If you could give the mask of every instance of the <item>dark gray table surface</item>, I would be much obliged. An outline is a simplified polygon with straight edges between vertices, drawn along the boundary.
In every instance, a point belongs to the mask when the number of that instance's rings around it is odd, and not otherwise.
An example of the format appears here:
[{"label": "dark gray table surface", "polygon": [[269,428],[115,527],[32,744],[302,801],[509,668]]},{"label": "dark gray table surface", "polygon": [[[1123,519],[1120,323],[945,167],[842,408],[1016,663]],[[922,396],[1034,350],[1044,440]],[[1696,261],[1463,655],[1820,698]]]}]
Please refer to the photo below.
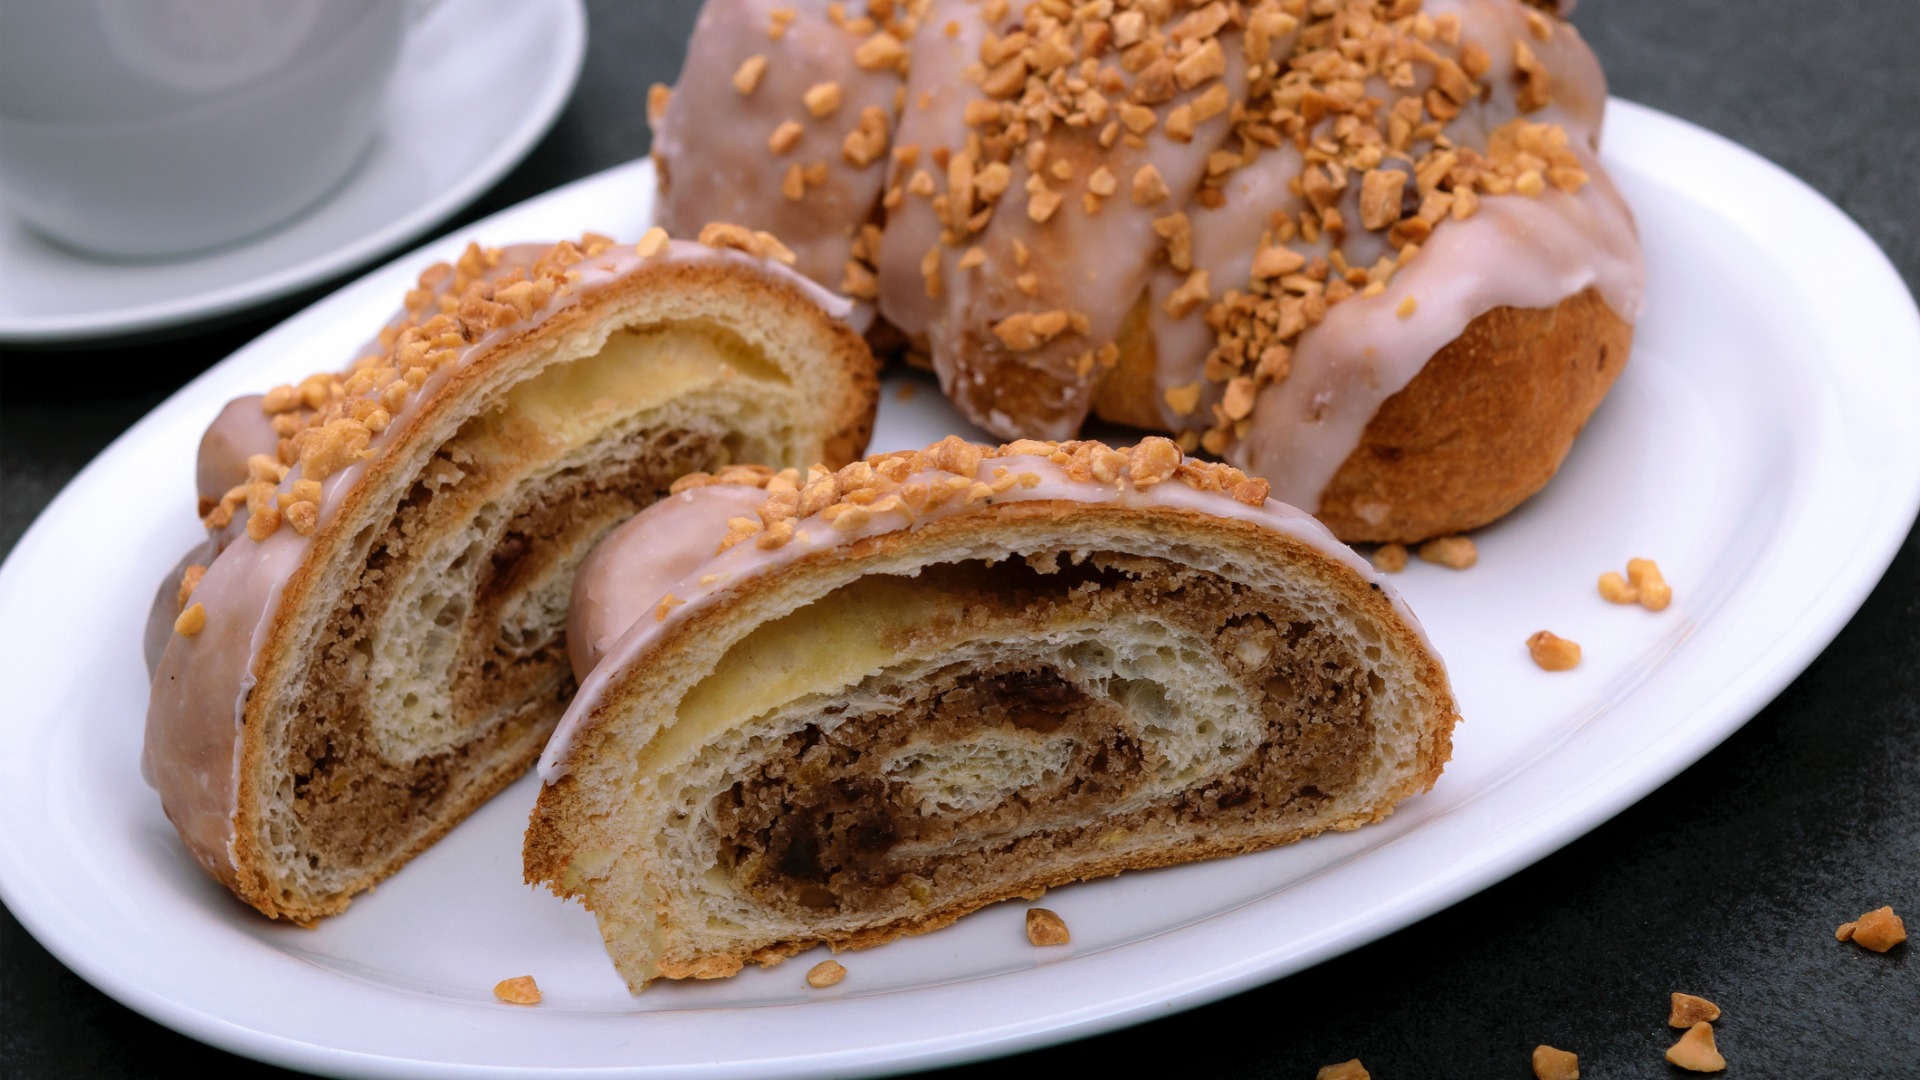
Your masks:
[{"label": "dark gray table surface", "polygon": [[[1513,878],[1405,930],[1318,967],[1216,1004],[1094,1039],[959,1070],[974,1073],[1131,1072],[1168,1053],[1182,1076],[1311,1078],[1318,1066],[1359,1056],[1377,1077],[1527,1077],[1530,1048],[1542,1041],[1578,1052],[1587,1078],[1676,1075],[1661,1057],[1673,1038],[1664,1024],[1668,991],[1700,992],[1726,1009],[1717,1033],[1733,1077],[1920,1077],[1920,971],[1909,943],[1882,957],[1834,942],[1833,927],[1864,910],[1891,903],[1920,930],[1920,558],[1912,536],[1859,614],[1802,676],[1722,747],[1625,813]],[[1601,56],[1616,93],[1714,129],[1796,173],[1850,214],[1889,254],[1912,289],[1920,271],[1920,0],[1584,0],[1574,18]],[[268,309],[137,345],[49,352],[10,349],[0,361],[0,550],[9,550],[41,509],[96,452],[179,385],[340,281]],[[156,1076],[234,1068],[261,1075],[277,1072],[196,1043],[127,1010],[74,976],[0,910],[0,1075],[14,1077]],[[645,88],[675,75],[698,0],[596,0],[584,77],[565,114],[525,162],[448,228],[646,151]]]}]

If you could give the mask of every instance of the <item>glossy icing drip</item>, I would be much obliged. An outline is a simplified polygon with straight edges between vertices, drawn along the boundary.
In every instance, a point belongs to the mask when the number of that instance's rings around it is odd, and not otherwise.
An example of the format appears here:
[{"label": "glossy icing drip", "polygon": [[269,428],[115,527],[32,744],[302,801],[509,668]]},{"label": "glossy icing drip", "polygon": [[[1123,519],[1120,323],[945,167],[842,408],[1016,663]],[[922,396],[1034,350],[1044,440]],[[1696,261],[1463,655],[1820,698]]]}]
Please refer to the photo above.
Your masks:
[{"label": "glossy icing drip", "polygon": [[[670,194],[659,201],[658,222],[673,235],[694,235],[710,221],[736,222],[773,232],[797,254],[796,270],[834,288],[841,284],[855,232],[878,202],[887,167],[886,153],[863,165],[849,159],[844,142],[868,109],[880,109],[886,130],[893,128],[896,94],[903,82],[894,71],[864,71],[854,60],[859,38],[827,21],[825,0],[712,0],[703,7],[671,106],[657,127],[655,149]],[[814,117],[802,102],[807,90],[826,83],[837,86],[840,105],[828,116]],[[736,87],[736,75],[756,55],[768,60],[748,94]],[[791,147],[775,155],[768,141],[788,121],[799,125],[798,137]],[[789,199],[782,191],[795,167],[802,171],[805,200]],[[794,14],[777,43],[768,35],[776,10]],[[811,168],[819,183],[803,176]]]},{"label": "glossy icing drip", "polygon": [[[1227,380],[1207,372],[1217,338],[1205,308],[1168,314],[1176,289],[1193,286],[1188,265],[1170,265],[1160,221],[1179,211],[1191,222],[1191,269],[1204,272],[1212,300],[1246,286],[1274,213],[1299,214],[1302,150],[1289,138],[1230,168],[1216,198],[1198,198],[1219,152],[1244,150],[1223,113],[1193,125],[1191,139],[1169,137],[1171,113],[1224,86],[1236,108],[1248,95],[1247,33],[1230,20],[1216,32],[1224,58],[1222,74],[1154,102],[1159,119],[1136,139],[1113,136],[1107,116],[1026,134],[1046,144],[1039,176],[1029,166],[1031,142],[1006,157],[1005,191],[973,227],[940,206],[954,194],[946,166],[956,155],[982,153],[981,126],[966,115],[986,100],[981,75],[997,44],[1016,34],[1027,6],[1014,3],[991,25],[992,6],[961,0],[913,3],[912,60],[893,142],[899,155],[884,191],[862,210],[833,202],[754,201],[676,184],[662,195],[663,214],[696,217],[726,206],[739,220],[784,234],[800,208],[850,235],[871,218],[882,222],[876,258],[879,312],[929,350],[943,388],[969,418],[1003,437],[1068,438],[1087,417],[1110,345],[1145,294],[1159,411],[1167,431],[1200,434],[1214,425]],[[1645,275],[1633,218],[1595,157],[1606,99],[1605,77],[1577,30],[1518,0],[1425,0],[1420,17],[1458,24],[1459,38],[1441,56],[1485,50],[1479,92],[1444,127],[1454,146],[1485,151],[1494,132],[1514,120],[1560,126],[1589,180],[1577,190],[1484,196],[1472,217],[1442,219],[1381,295],[1345,299],[1295,340],[1290,373],[1260,388],[1244,433],[1209,447],[1274,484],[1284,499],[1311,510],[1379,407],[1476,318],[1502,306],[1548,308],[1593,287],[1623,320],[1639,317]],[[710,86],[725,76],[695,63],[722,48],[766,51],[770,72],[787,64],[810,78],[834,65],[811,39],[804,49],[769,40],[753,4],[709,2],[663,131],[680,138],[707,109],[773,120]],[[704,128],[698,140],[662,143],[663,165],[676,176],[681,160],[745,162],[763,186],[778,177],[758,123]],[[1365,230],[1357,184],[1343,195],[1340,255],[1357,268],[1394,254],[1384,231]],[[1074,329],[1035,347],[1009,348],[998,331],[1010,315],[1073,312]],[[1372,77],[1364,92],[1384,103],[1434,90],[1437,68],[1421,63],[1407,85]],[[1518,56],[1523,50],[1552,79],[1546,104],[1523,99]],[[1167,190],[1159,199],[1130,199],[1133,178],[1150,164]],[[1035,183],[1061,194],[1059,208],[1042,222],[1032,214]],[[1282,61],[1296,53],[1298,30],[1270,38],[1264,56]],[[1111,174],[1119,189],[1101,200],[1086,194],[1098,167]],[[1289,245],[1308,258],[1334,253],[1325,235]],[[1174,409],[1167,391],[1198,393],[1193,408]],[[1108,95],[1115,108],[1138,96],[1138,85]],[[1323,139],[1336,123],[1331,115],[1307,133]],[[1390,156],[1379,167],[1406,171],[1410,164]],[[1102,61],[1127,66],[1118,48]]]},{"label": "glossy icing drip", "polygon": [[[643,654],[661,634],[727,597],[738,585],[820,552],[843,550],[871,537],[914,529],[959,515],[991,513],[992,509],[955,500],[914,514],[903,508],[878,511],[857,528],[838,527],[823,511],[796,522],[791,540],[774,549],[743,541],[714,554],[726,531],[723,522],[738,506],[762,503],[765,494],[757,487],[724,484],[692,489],[656,505],[604,541],[576,582],[576,593],[600,598],[594,609],[576,608],[569,628],[593,639],[598,657],[541,757],[540,776],[549,783],[566,774],[574,738],[616,675]],[[994,503],[1043,502],[1114,505],[1132,508],[1184,512],[1249,522],[1302,542],[1382,590],[1402,620],[1426,643],[1418,620],[1382,576],[1306,512],[1270,499],[1254,506],[1219,491],[1198,489],[1176,479],[1141,488],[1125,481],[1074,480],[1049,457],[1017,454],[984,460],[971,475],[979,483],[1004,475],[1032,474],[1035,483],[1014,486],[995,496]],[[904,477],[902,485],[937,484],[954,473],[924,469]],[[691,566],[671,582],[664,571],[668,564]],[[622,623],[628,629],[608,646],[600,644]]]},{"label": "glossy icing drip", "polygon": [[[170,635],[154,669],[142,764],[143,776],[162,793],[164,807],[197,858],[222,881],[232,879],[233,818],[240,782],[241,727],[246,701],[286,583],[300,569],[313,541],[283,526],[261,541],[244,537],[245,517],[239,515],[199,552],[216,553],[188,601],[206,609],[206,627],[194,636]],[[653,256],[641,257],[632,245],[615,245],[568,267],[579,276],[529,317],[479,336],[433,373],[371,441],[360,459],[322,480],[316,533],[326,528],[368,467],[457,372],[509,336],[518,336],[635,271],[666,265],[728,265],[762,274],[798,290],[835,318],[846,318],[850,304],[771,260],[687,241],[673,241]],[[274,453],[274,441],[258,443],[260,397],[238,399],[222,410],[203,442],[199,473],[229,468],[236,458],[243,474],[248,453]],[[501,250],[495,276],[532,263],[548,245],[517,245]],[[172,622],[171,595],[163,588],[149,623]],[[298,471],[281,482],[280,491],[290,491]]]},{"label": "glossy icing drip", "polygon": [[[1228,448],[1226,459],[1273,484],[1275,497],[1311,510],[1383,402],[1411,382],[1432,356],[1461,335],[1474,319],[1499,307],[1548,308],[1592,286],[1621,318],[1636,321],[1644,305],[1644,263],[1631,211],[1595,158],[1606,98],[1605,80],[1596,61],[1573,27],[1561,25],[1547,42],[1528,37],[1525,8],[1508,0],[1427,0],[1426,11],[1460,16],[1464,41],[1481,43],[1492,57],[1488,99],[1470,105],[1449,129],[1464,144],[1485,145],[1489,132],[1522,114],[1514,100],[1512,40],[1526,39],[1555,76],[1554,101],[1529,119],[1562,125],[1589,174],[1589,183],[1572,195],[1549,187],[1538,199],[1515,195],[1484,198],[1473,218],[1446,221],[1379,296],[1350,298],[1300,337],[1289,375],[1261,392],[1247,437]],[[1218,267],[1224,281],[1247,279],[1263,220],[1271,210],[1298,211],[1301,199],[1287,187],[1300,170],[1299,154],[1285,147],[1235,174],[1224,208],[1193,213],[1195,262]],[[1152,319],[1163,417],[1172,430],[1203,427],[1204,405],[1219,397],[1215,386],[1196,414],[1182,417],[1166,405],[1163,391],[1198,382],[1213,335],[1199,319],[1171,320],[1163,303],[1181,277],[1163,270],[1156,278]],[[1346,244],[1350,263],[1366,266],[1388,250],[1378,234],[1358,232]],[[1410,315],[1398,313],[1409,297],[1415,304]],[[1359,215],[1355,201],[1345,208],[1350,218]]]}]

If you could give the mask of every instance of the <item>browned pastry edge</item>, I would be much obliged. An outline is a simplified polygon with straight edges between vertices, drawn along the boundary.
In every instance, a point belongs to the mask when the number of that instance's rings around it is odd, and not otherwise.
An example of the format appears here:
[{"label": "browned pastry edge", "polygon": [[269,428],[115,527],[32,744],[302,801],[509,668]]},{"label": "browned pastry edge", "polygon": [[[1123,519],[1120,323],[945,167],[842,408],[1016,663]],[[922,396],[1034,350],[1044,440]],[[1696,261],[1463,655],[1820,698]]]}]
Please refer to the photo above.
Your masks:
[{"label": "browned pastry edge", "polygon": [[376,509],[371,502],[380,477],[405,467],[415,445],[450,423],[457,431],[459,406],[524,347],[539,339],[559,339],[601,318],[619,301],[651,289],[760,289],[769,294],[766,299],[816,322],[820,336],[836,342],[836,352],[854,391],[831,427],[836,433],[824,442],[828,455],[843,465],[861,453],[871,432],[879,391],[874,359],[858,334],[820,309],[815,301],[790,284],[702,265],[663,264],[638,270],[530,327],[519,327],[465,362],[372,461],[326,525],[311,538],[311,548],[285,584],[256,663],[257,684],[245,704],[231,864],[207,867],[241,898],[266,915],[306,925],[346,909],[352,897],[390,876],[518,777],[538,758],[545,736],[523,738],[466,784],[466,794],[447,798],[443,813],[411,844],[369,869],[339,894],[306,905],[281,895],[272,878],[270,857],[259,845],[262,775],[273,763],[264,760],[268,703],[259,688],[289,685],[308,658],[289,647],[306,619],[329,608],[330,598],[320,594],[321,571],[337,558],[348,555]]},{"label": "browned pastry edge", "polygon": [[[1105,858],[1070,876],[1036,875],[988,896],[953,903],[910,919],[779,943],[747,953],[706,956],[679,962],[656,958],[662,978],[725,978],[752,962],[768,967],[824,942],[834,949],[863,949],[944,927],[973,911],[1008,899],[1037,897],[1049,888],[1116,874],[1262,850],[1290,843],[1328,830],[1347,831],[1388,817],[1400,800],[1431,789],[1451,756],[1453,727],[1460,719],[1444,668],[1380,590],[1355,578],[1353,572],[1305,543],[1251,523],[1182,510],[1147,511],[1112,505],[1034,501],[983,505],[978,512],[934,521],[912,531],[883,534],[815,553],[742,584],[717,603],[665,632],[603,689],[602,700],[573,735],[574,754],[587,753],[599,729],[616,722],[624,709],[612,703],[644,691],[646,657],[675,657],[685,646],[719,630],[738,608],[764,603],[789,588],[810,589],[809,579],[829,578],[838,562],[911,555],[914,548],[962,547],[978,556],[982,540],[996,536],[1006,544],[1046,544],[1049,538],[1070,547],[1081,541],[1062,535],[1061,524],[1075,520],[1152,529],[1168,546],[1182,542],[1239,552],[1244,565],[1273,559],[1272,545],[1285,548],[1295,569],[1336,589],[1335,582],[1351,582],[1341,595],[1373,616],[1394,638],[1395,652],[1418,659],[1417,681],[1433,717],[1419,739],[1418,764],[1413,774],[1368,810],[1274,835],[1231,839],[1199,835],[1190,844]],[[577,769],[546,784],[530,816],[523,853],[526,883],[586,902],[585,896],[562,885],[575,848],[564,832],[592,820],[596,802],[581,790]]]},{"label": "browned pastry edge", "polygon": [[[1591,287],[1548,309],[1497,308],[1475,319],[1461,335],[1435,355],[1406,387],[1384,402],[1363,433],[1361,441],[1322,492],[1316,516],[1344,542],[1414,542],[1476,528],[1503,516],[1545,486],[1624,366],[1631,347],[1633,326],[1614,313]],[[1130,314],[1120,339],[1120,359],[1100,387],[1094,410],[1102,420],[1163,431],[1153,374],[1156,359],[1152,341],[1137,320],[1144,319],[1144,302]]]},{"label": "browned pastry edge", "polygon": [[1592,287],[1548,309],[1497,308],[1475,319],[1460,336],[1437,353],[1407,386],[1384,402],[1363,433],[1361,441],[1322,492],[1317,517],[1346,542],[1412,542],[1473,529],[1500,518],[1545,486],[1625,365],[1634,327],[1614,313]]}]

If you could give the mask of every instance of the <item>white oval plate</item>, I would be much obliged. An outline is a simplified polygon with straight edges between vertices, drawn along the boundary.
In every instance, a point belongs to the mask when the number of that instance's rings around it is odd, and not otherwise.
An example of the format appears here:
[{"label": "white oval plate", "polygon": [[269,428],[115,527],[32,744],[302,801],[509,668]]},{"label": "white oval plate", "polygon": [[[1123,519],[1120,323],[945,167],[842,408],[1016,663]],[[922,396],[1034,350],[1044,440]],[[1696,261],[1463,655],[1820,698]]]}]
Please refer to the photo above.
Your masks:
[{"label": "white oval plate", "polygon": [[[1440,784],[1379,825],[1263,853],[1061,888],[1047,898],[1073,929],[1072,946],[1039,950],[1024,943],[1021,904],[999,905],[939,932],[849,956],[842,985],[810,992],[801,977],[816,955],[721,982],[660,986],[630,998],[602,953],[590,915],[521,884],[519,843],[535,780],[523,779],[390,881],[314,931],[266,922],[238,905],[191,863],[136,770],[146,693],[138,643],[153,585],[194,538],[190,463],[199,431],[227,397],[343,363],[428,261],[453,256],[470,238],[499,243],[597,230],[635,237],[649,219],[651,171],[636,162],[540,197],[408,256],[301,313],[196,380],[113,444],[58,497],[0,569],[0,678],[12,700],[0,719],[0,891],[26,926],[69,966],[117,999],[173,1028],[239,1053],[322,1074],[403,1077],[590,1071],[601,1077],[839,1075],[934,1066],[1040,1046],[1189,1008],[1298,970],[1390,932],[1494,882],[1589,830],[1695,761],[1762,707],[1832,639],[1885,569],[1920,505],[1920,317],[1892,267],[1853,223],[1797,180],[1720,138],[1640,107],[1616,102],[1606,159],[1637,209],[1647,241],[1652,301],[1625,374],[1552,486],[1480,538],[1480,565],[1464,573],[1415,562],[1399,579],[1450,665],[1466,719]],[[929,383],[897,374],[886,390],[876,448],[917,446],[961,425]],[[1639,554],[1660,560],[1677,598],[1663,614],[1602,603],[1594,579]],[[1521,643],[1542,626],[1582,643],[1586,659],[1570,674],[1536,669]],[[533,973],[547,996],[535,1009],[495,1003],[494,982]]]},{"label": "white oval plate", "polygon": [[587,22],[582,0],[446,0],[428,11],[406,42],[374,144],[342,185],[322,202],[283,226],[220,251],[173,261],[122,262],[94,259],[53,245],[21,226],[0,202],[0,343],[58,343],[117,337],[214,317],[296,292],[391,250],[467,205],[518,163],[549,128],[570,96],[584,57]]}]

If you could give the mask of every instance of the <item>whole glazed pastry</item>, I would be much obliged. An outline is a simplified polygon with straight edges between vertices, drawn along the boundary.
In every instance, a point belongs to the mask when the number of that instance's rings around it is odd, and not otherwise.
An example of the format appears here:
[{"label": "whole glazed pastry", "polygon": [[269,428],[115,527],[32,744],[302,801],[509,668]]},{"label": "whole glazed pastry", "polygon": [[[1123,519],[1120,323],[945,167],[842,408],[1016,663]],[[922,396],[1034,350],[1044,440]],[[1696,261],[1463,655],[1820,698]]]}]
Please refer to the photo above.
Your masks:
[{"label": "whole glazed pastry", "polygon": [[349,367],[229,403],[203,438],[197,471],[207,537],[160,587],[147,634],[153,676],[143,766],[187,848],[206,870],[263,913],[305,922],[336,912],[436,839],[532,763],[572,694],[563,625],[575,567],[601,535],[659,497],[684,473],[744,461],[848,461],[865,447],[877,390],[870,352],[843,319],[848,305],[780,264],[793,256],[769,236],[717,225],[689,243],[654,230],[636,246],[590,235],[577,242],[480,249],[423,272],[400,313]]},{"label": "whole glazed pastry", "polygon": [[880,334],[929,359],[948,395],[971,420],[1004,437],[1068,438],[1091,417],[1169,433],[1269,481],[1280,499],[1314,512],[1346,541],[1410,541],[1478,526],[1503,515],[1546,483],[1626,362],[1645,274],[1632,215],[1596,159],[1607,89],[1594,55],[1554,4],[1505,0],[967,0],[708,0],[677,87],[653,93],[661,221],[672,229],[718,217],[773,230],[794,246],[802,272],[875,307]]},{"label": "whole glazed pastry", "polygon": [[1435,781],[1448,758],[1457,714],[1444,671],[1413,617],[1376,572],[1309,515],[1266,498],[1267,484],[1227,465],[1185,458],[1171,440],[1154,436],[1125,451],[1092,442],[973,445],[958,438],[829,470],[729,469],[690,477],[599,545],[578,574],[568,631],[582,687],[542,758],[543,789],[526,837],[527,879],[587,903],[619,971],[636,992],[654,978],[721,977],[813,946],[863,947],[940,927],[984,905],[1094,876],[1246,852],[1375,821]]}]

